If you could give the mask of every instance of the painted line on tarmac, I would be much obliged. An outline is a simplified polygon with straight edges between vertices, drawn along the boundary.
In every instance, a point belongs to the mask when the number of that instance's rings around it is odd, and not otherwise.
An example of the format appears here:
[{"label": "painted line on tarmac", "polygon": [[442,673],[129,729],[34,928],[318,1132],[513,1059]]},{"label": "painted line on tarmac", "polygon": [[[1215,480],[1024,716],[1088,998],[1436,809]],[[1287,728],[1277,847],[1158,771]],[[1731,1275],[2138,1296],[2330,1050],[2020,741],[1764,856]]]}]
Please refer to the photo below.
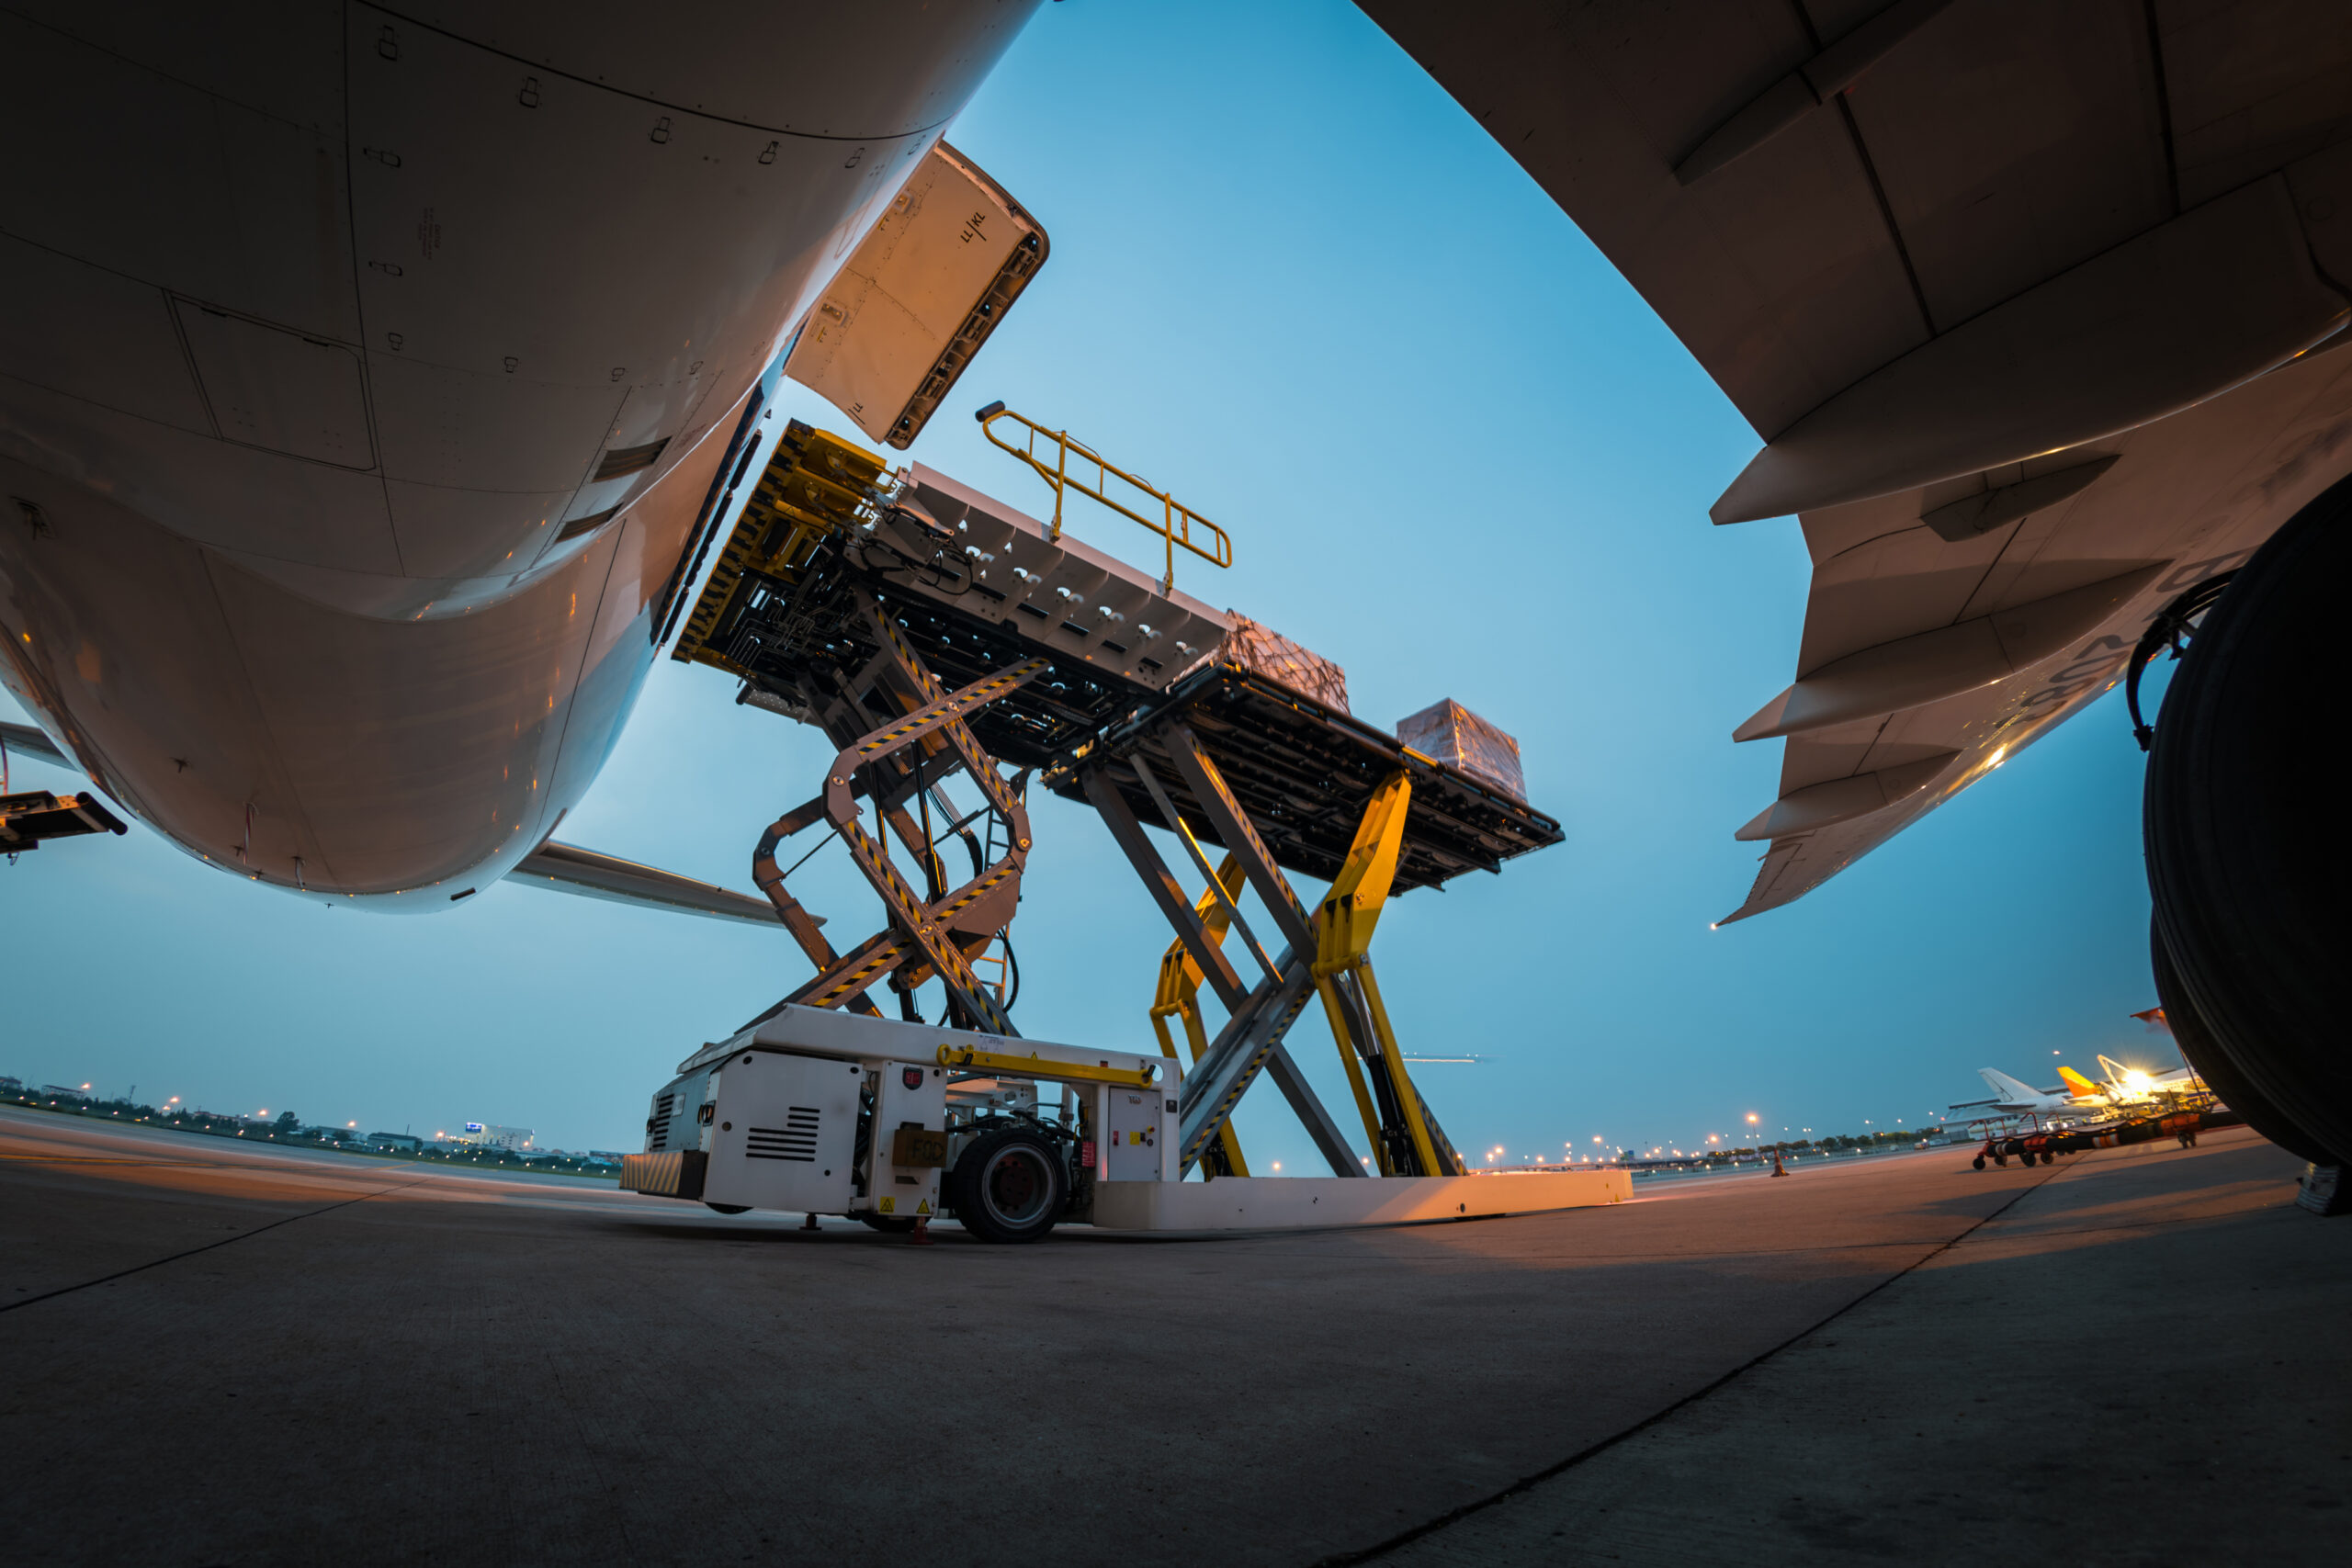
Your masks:
[{"label": "painted line on tarmac", "polygon": [[96,1165],[178,1168],[237,1168],[229,1162],[175,1161],[93,1156],[51,1156],[28,1154],[0,1154],[0,1161],[67,1165]]},{"label": "painted line on tarmac", "polygon": [[232,1236],[127,1268],[101,1277],[28,1297],[20,1301],[0,1304],[0,1314],[100,1285],[173,1262],[221,1247],[307,1218],[314,1217],[423,1183],[422,1179],[397,1185],[283,1218]]},{"label": "painted line on tarmac", "polygon": [[1716,1392],[1785,1350],[1823,1329],[1871,1298],[1946,1252],[2007,1212],[2024,1197],[2075,1167],[2053,1167],[2033,1183],[2018,1190],[2007,1201],[1940,1245],[1811,1325],[1643,1419],[1593,1443],[1543,1470],[1519,1479],[1485,1498],[1461,1506],[1367,1548],[1316,1559],[1309,1568],[1357,1568],[1558,1476],[1655,1426]]}]

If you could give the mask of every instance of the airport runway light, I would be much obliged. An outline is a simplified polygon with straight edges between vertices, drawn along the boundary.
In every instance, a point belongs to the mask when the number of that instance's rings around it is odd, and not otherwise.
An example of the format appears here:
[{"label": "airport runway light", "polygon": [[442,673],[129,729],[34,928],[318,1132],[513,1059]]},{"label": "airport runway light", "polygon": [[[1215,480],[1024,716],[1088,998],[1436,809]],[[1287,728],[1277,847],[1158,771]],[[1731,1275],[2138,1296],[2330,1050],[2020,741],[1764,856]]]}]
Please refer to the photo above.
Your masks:
[{"label": "airport runway light", "polygon": [[1272,1170],[1278,1171],[1282,1168],[1281,1162],[1275,1160],[1272,1165]]}]

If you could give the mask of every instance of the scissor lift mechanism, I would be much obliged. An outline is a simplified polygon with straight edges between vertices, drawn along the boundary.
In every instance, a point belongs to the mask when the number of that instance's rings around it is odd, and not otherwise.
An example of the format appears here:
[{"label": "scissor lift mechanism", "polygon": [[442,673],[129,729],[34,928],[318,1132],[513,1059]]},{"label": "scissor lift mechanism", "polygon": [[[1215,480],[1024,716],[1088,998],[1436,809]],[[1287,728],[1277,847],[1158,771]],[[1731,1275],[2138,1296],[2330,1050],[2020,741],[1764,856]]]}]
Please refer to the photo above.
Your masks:
[{"label": "scissor lift mechanism", "polygon": [[[1215,656],[1230,620],[1173,589],[1173,546],[1159,581],[1062,535],[1048,527],[920,467],[893,478],[875,455],[796,423],[788,426],[691,614],[673,656],[741,675],[742,702],[819,726],[839,749],[821,792],[772,824],[754,851],[754,878],[819,973],[747,1029],[795,1004],[879,1014],[870,990],[887,984],[912,1022],[915,987],[936,975],[948,994],[949,1024],[986,1035],[1014,1036],[1003,998],[973,967],[1012,920],[1030,843],[1028,779],[1095,807],[1174,931],[1151,1011],[1163,1055],[1178,1055],[1166,1020],[1180,1018],[1193,1058],[1182,1077],[1179,1168],[1248,1174],[1228,1118],[1260,1075],[1270,1075],[1338,1176],[1370,1175],[1285,1047],[1288,1032],[1313,998],[1329,1021],[1380,1176],[1457,1175],[1465,1166],[1411,1082],[1372,967],[1368,948],[1390,891],[1432,885],[1561,840],[1554,820],[1350,717]],[[779,845],[821,820],[838,833],[888,912],[884,930],[840,953],[786,886]],[[1143,831],[1146,818],[1171,831],[1204,886],[1191,897]],[[864,800],[918,867],[910,880],[861,818]],[[952,837],[967,845],[973,874],[951,886],[941,848]],[[1246,886],[1272,916],[1272,950],[1238,908]],[[982,804],[960,815],[944,787],[959,773],[978,787]],[[1205,983],[1229,1016],[1209,1039],[1197,1002]],[[1285,868],[1330,884],[1311,912]],[[1247,980],[1225,947],[1232,933],[1256,974]]]}]

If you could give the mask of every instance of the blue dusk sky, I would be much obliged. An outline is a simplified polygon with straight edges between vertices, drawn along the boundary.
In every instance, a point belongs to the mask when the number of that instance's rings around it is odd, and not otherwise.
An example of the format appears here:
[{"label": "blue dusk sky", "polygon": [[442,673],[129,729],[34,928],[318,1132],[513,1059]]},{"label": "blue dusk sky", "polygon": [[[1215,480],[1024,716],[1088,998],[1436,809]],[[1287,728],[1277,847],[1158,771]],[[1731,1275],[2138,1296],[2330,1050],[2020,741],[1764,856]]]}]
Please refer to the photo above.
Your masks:
[{"label": "blue dusk sky", "polygon": [[[2116,693],[1793,907],[1715,931],[1754,876],[1758,850],[1730,835],[1776,794],[1779,743],[1734,746],[1729,731],[1792,678],[1810,568],[1793,519],[1713,528],[1705,511],[1759,442],[1702,370],[1570,220],[1412,62],[1348,5],[1113,4],[1046,6],[950,135],[1046,224],[1052,259],[910,456],[1034,513],[1049,505],[1043,485],[981,441],[970,410],[1000,398],[1170,488],[1235,536],[1235,567],[1180,564],[1180,587],[1266,622],[1344,666],[1354,713],[1379,726],[1451,696],[1519,737],[1532,801],[1565,825],[1564,845],[1391,905],[1373,953],[1407,1051],[1483,1060],[1419,1069],[1423,1090],[1463,1151],[1524,1156],[1743,1138],[1749,1111],[1767,1132],[1920,1125],[1997,1066],[2041,1084],[2100,1052],[2168,1065],[2177,1058],[2128,1014],[2152,1005],[2138,824],[2142,766]],[[427,1134],[467,1119],[526,1125],[563,1147],[637,1147],[647,1098],[681,1058],[803,981],[808,965],[785,935],[503,886],[427,918],[334,910],[224,876],[135,826],[129,839],[60,841],[0,871],[0,919],[10,974],[0,1073]],[[831,751],[819,733],[734,705],[730,678],[662,659],[605,774],[563,826],[565,839],[749,890],[749,850],[765,822],[811,793]],[[1036,845],[1015,934],[1025,981],[1015,1021],[1032,1037],[1152,1049],[1147,1009],[1168,931],[1091,812],[1035,792]],[[1319,1170],[1306,1135],[1270,1085],[1252,1091],[1237,1122],[1255,1169]],[[795,879],[844,947],[880,918],[836,845]],[[1306,1013],[1290,1043],[1344,1123],[1351,1102],[1319,1010]],[[1147,564],[1158,539],[1102,512],[1071,514],[1079,537]],[[842,416],[787,382],[784,412],[847,432]],[[16,787],[71,787],[60,769],[18,761]]]}]

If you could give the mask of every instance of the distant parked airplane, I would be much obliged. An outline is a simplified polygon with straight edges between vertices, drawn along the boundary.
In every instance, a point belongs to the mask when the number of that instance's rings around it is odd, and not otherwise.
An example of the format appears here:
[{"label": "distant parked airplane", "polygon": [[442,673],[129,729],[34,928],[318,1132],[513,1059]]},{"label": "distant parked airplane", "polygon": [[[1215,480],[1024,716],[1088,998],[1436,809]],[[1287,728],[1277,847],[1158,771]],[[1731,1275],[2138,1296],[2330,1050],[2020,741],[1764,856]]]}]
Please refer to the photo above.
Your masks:
[{"label": "distant parked airplane", "polygon": [[1980,1075],[1996,1094],[1993,1099],[1953,1104],[1949,1111],[1972,1112],[1972,1118],[2031,1114],[2082,1114],[2104,1111],[2109,1103],[2107,1093],[2078,1075],[2061,1067],[2065,1083],[2054,1089],[2036,1089],[2018,1079],[1991,1067],[1979,1068]]}]

